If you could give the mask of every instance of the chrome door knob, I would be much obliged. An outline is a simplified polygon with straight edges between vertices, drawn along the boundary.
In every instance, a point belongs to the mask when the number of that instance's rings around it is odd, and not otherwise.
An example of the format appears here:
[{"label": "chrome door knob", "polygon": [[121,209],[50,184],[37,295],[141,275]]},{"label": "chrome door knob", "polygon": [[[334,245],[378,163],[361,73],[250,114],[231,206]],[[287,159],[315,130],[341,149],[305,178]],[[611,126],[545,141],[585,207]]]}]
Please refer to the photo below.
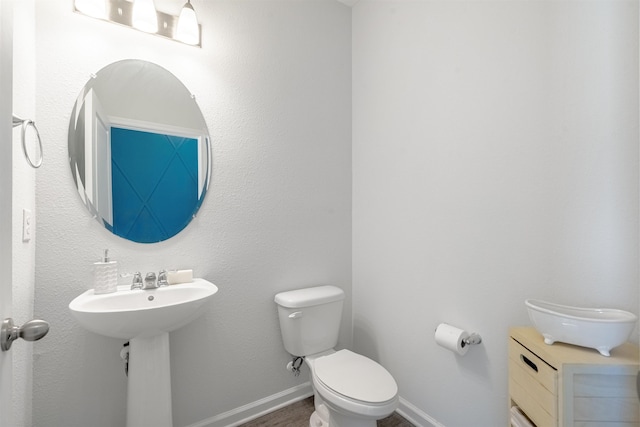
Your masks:
[{"label": "chrome door knob", "polygon": [[2,351],[6,351],[10,349],[13,341],[19,338],[22,338],[27,341],[35,341],[40,339],[48,333],[49,329],[49,325],[47,321],[35,319],[25,323],[23,326],[19,327],[14,325],[12,318],[7,318],[2,323],[0,331],[0,348]]}]

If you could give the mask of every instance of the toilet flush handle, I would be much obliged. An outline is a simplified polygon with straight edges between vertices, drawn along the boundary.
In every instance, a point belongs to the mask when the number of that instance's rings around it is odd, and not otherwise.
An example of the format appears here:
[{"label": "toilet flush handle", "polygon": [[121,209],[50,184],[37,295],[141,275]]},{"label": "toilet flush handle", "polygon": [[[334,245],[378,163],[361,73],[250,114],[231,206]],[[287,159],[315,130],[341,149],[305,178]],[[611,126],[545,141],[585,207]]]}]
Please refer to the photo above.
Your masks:
[{"label": "toilet flush handle", "polygon": [[301,318],[303,316],[303,312],[302,311],[298,311],[289,315],[288,317],[292,319]]}]

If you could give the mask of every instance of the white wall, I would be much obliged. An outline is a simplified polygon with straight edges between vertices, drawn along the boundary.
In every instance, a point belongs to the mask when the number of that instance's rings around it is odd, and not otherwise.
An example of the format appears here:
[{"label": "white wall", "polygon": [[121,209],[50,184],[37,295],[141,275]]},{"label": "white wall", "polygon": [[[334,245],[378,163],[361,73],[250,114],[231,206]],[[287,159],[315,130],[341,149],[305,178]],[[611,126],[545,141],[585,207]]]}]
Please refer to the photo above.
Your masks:
[{"label": "white wall", "polygon": [[[23,209],[31,210],[33,222],[36,218],[35,191],[35,170],[30,167],[25,158],[21,145],[21,127],[14,127],[13,132],[13,183],[12,206],[13,252],[12,256],[13,318],[18,326],[34,318],[35,270],[36,236],[33,232],[30,242],[23,242]],[[35,93],[35,61],[34,0],[14,1],[13,62],[13,113],[20,118],[33,120],[39,125],[35,112],[36,108]],[[10,349],[14,353],[13,398],[14,422],[16,427],[32,426],[33,349],[35,344],[20,341]],[[38,154],[32,150],[38,146],[33,129],[29,128],[26,133],[27,148],[30,155]],[[37,159],[34,155],[32,161]]]},{"label": "white wall", "polygon": [[[609,305],[638,312],[638,11],[635,2],[359,2],[353,10],[353,46],[350,10],[333,1],[193,1],[206,33],[201,51],[71,13],[69,1],[36,1],[36,113],[45,145],[45,164],[37,175],[38,229],[35,313],[53,324],[50,336],[35,346],[34,426],[106,426],[124,423],[125,381],[118,355],[122,342],[85,333],[68,315],[67,303],[86,288],[91,264],[107,246],[124,271],[187,267],[219,285],[221,291],[206,316],[172,335],[174,414],[177,427],[198,422],[301,383],[282,370],[288,357],[281,346],[272,296],[278,291],[316,283],[335,283],[350,291],[351,273],[351,60],[353,64],[353,228],[354,336],[356,349],[381,361],[396,377],[404,400],[448,427],[467,426],[471,409],[477,426],[506,424],[506,328],[528,322],[522,301],[530,296],[579,305]],[[88,216],[72,186],[66,155],[68,117],[76,97],[89,75],[112,61],[135,57],[156,62],[176,74],[197,97],[214,140],[214,173],[211,191],[197,219],[181,234],[163,243],[147,246],[127,242],[106,233]],[[433,329],[443,320],[481,333],[485,343],[460,359],[433,344]],[[348,308],[340,344],[351,343]]]},{"label": "white wall", "polygon": [[[13,68],[13,3],[8,1],[1,1],[0,6],[0,118],[0,181],[0,268],[6,276],[12,277],[12,254],[13,250],[12,235],[12,190],[13,181],[12,156],[13,144],[9,143],[12,139],[10,120],[11,113],[13,109],[12,100],[13,92],[12,88]],[[11,398],[13,391],[13,352],[0,352],[0,426],[9,425],[15,422],[13,414],[15,405]],[[0,319],[12,315],[12,284],[6,280],[0,283]]]},{"label": "white wall", "polygon": [[[94,427],[124,425],[126,382],[119,354],[123,341],[101,337],[84,331],[72,320],[66,305],[88,287],[91,265],[107,247],[123,272],[152,271],[170,267],[194,269],[195,275],[215,282],[220,289],[207,314],[171,335],[174,425],[185,427],[305,382],[306,376],[295,378],[284,369],[290,358],[282,347],[273,297],[278,291],[318,284],[335,284],[344,288],[349,296],[345,307],[351,307],[351,80],[351,9],[335,1],[192,1],[203,27],[203,49],[198,49],[72,13],[70,0],[36,0],[37,118],[45,146],[45,163],[37,173],[38,233],[36,261],[36,313],[51,323],[50,336],[35,347],[34,402],[33,426]],[[73,185],[67,159],[67,135],[70,112],[78,94],[90,75],[110,63],[127,57],[152,61],[175,73],[196,96],[213,139],[213,177],[210,191],[198,216],[181,234],[165,242],[149,245],[130,243],[107,233],[87,213]],[[351,345],[351,313],[346,310],[341,345]]]},{"label": "white wall", "polygon": [[[450,427],[506,425],[507,421],[507,331],[510,326],[529,324],[523,303],[529,296],[575,305],[617,307],[638,313],[638,3],[633,1],[559,1],[549,2],[461,1],[360,1],[353,9],[353,305],[355,348],[381,361],[398,380],[401,396],[425,416]],[[482,334],[484,343],[461,358],[435,345],[433,336],[436,325],[444,321]]]}]

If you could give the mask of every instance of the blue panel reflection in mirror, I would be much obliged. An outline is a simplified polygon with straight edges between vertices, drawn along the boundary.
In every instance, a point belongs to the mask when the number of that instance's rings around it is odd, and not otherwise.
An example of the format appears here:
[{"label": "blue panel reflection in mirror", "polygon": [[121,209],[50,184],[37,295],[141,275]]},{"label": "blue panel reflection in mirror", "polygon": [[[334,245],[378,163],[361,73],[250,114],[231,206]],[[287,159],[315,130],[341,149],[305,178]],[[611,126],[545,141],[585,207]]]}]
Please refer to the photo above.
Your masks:
[{"label": "blue panel reflection in mirror", "polygon": [[113,216],[112,233],[132,241],[143,243],[151,243],[165,240],[176,234],[186,227],[192,219],[194,207],[200,205],[199,181],[198,139],[189,137],[115,127],[111,127],[111,156],[113,199]]}]

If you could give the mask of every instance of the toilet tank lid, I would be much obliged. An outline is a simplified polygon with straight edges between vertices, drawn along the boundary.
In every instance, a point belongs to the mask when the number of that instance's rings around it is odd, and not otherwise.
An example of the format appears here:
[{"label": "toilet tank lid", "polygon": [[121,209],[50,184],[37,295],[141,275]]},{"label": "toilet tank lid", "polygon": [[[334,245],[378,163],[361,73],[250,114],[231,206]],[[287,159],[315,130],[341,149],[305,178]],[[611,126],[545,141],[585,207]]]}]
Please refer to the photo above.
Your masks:
[{"label": "toilet tank lid", "polygon": [[291,308],[297,308],[308,307],[336,301],[344,300],[344,291],[336,286],[328,285],[320,286],[295,290],[278,293],[275,297],[275,302],[282,307]]}]

